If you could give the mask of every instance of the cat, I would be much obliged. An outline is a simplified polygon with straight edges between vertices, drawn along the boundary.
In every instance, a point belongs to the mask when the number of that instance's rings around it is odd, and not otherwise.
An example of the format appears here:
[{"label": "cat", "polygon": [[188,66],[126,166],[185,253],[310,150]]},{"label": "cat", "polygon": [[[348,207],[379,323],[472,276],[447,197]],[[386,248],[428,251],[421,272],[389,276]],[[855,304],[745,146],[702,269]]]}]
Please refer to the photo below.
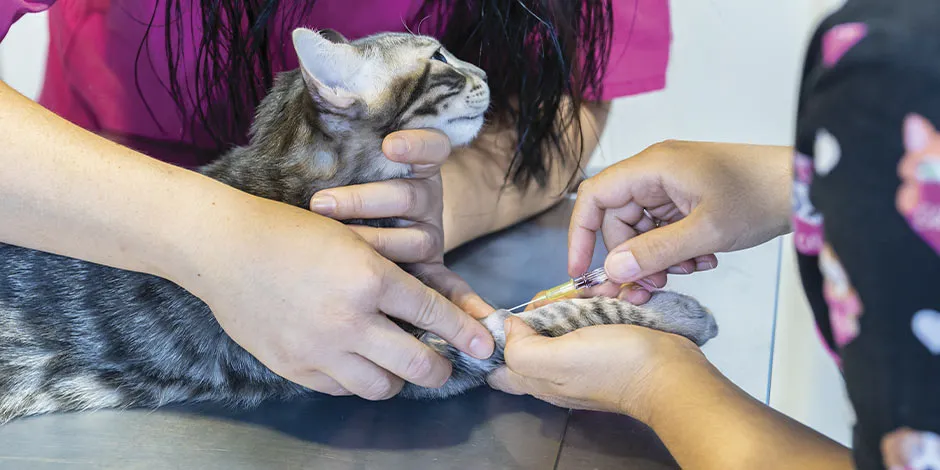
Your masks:
[{"label": "cat", "polygon": [[[228,337],[203,301],[165,279],[0,243],[0,422],[27,415],[106,408],[155,407],[177,402],[214,401],[247,408],[266,399],[289,399],[314,393],[275,374]],[[198,171],[249,193],[305,208],[312,194],[324,188],[409,176],[408,166],[386,160],[381,150],[382,137],[398,129],[433,128],[445,133],[456,147],[469,144],[482,128],[490,99],[484,71],[451,55],[433,38],[401,33],[384,33],[350,41],[335,32],[296,29],[291,36],[301,67],[280,74],[257,110],[247,145],[232,150]],[[701,345],[718,334],[712,314],[690,297],[666,291],[655,293],[648,305],[635,306],[613,299],[566,300],[525,312],[519,316],[543,334],[556,336],[584,326],[609,323],[636,324],[682,335]],[[453,375],[441,389],[429,389],[407,383],[400,395],[414,399],[447,398],[482,384],[487,374],[502,364],[503,321],[510,312],[500,309],[482,321],[496,337],[497,350],[489,360],[479,360],[463,354],[434,335],[409,326],[407,330],[454,363]],[[391,226],[395,221],[359,221],[376,226]]]}]

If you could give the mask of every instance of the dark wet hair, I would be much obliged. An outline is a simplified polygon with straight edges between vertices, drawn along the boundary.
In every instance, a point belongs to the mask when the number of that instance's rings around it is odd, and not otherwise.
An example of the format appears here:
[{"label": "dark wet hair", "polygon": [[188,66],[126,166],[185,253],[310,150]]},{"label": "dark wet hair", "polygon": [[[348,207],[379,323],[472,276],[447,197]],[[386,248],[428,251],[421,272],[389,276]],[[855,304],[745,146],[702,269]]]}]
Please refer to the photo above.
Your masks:
[{"label": "dark wet hair", "polygon": [[[590,91],[599,94],[613,30],[612,0],[426,0],[410,28],[417,32],[434,35],[455,55],[484,69],[490,78],[493,118],[514,125],[519,137],[506,179],[524,187],[533,181],[543,185],[554,162],[547,157],[547,152],[584,158],[583,148],[574,149],[564,137],[569,129],[580,133],[578,114]],[[185,108],[193,109],[192,129],[207,133],[221,151],[244,142],[254,109],[273,83],[274,71],[284,68],[284,38],[272,37],[275,30],[284,32],[301,25],[316,0],[285,2],[278,0],[166,0],[161,23],[167,24],[164,35],[170,78],[167,88],[183,116]],[[184,72],[195,77],[195,96],[182,89],[183,72],[177,68],[183,54],[181,38],[188,25],[201,29],[195,70]],[[429,31],[420,24],[425,17],[433,17],[440,30]],[[160,12],[154,11],[149,26],[154,25]],[[183,11],[201,11],[201,15],[184,15]],[[566,95],[573,106],[562,105]],[[282,24],[274,24],[277,16]]]}]

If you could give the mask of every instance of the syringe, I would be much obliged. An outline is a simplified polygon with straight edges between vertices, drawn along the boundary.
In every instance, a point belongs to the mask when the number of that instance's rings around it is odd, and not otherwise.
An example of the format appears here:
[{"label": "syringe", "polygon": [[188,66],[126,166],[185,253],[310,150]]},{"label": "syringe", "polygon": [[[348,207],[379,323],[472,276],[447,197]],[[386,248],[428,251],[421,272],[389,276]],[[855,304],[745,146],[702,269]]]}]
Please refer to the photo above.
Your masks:
[{"label": "syringe", "polygon": [[601,267],[584,274],[565,283],[547,290],[543,294],[532,300],[508,310],[510,312],[534,303],[543,301],[559,299],[579,290],[599,285],[607,282],[608,278],[604,268]]}]

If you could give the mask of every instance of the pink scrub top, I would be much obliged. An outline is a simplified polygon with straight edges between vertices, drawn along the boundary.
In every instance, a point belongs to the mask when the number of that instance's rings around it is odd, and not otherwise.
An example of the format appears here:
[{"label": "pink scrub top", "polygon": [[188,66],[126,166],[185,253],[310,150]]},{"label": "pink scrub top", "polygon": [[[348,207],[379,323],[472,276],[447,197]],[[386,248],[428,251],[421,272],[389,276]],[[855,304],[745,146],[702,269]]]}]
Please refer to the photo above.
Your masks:
[{"label": "pink scrub top", "polygon": [[[182,116],[163,84],[169,83],[160,0],[0,0],[0,41],[13,23],[25,14],[49,10],[50,46],[39,103],[64,118],[86,129],[121,141],[121,137],[166,144],[188,142],[207,149],[213,145],[206,131],[190,126],[190,116]],[[614,0],[614,33],[608,69],[604,77],[602,95],[595,97],[605,100],[664,88],[671,36],[668,0]],[[412,24],[425,0],[318,0],[301,24],[314,29],[332,28],[352,39],[384,31],[405,31],[405,24]],[[183,166],[195,166],[197,157],[184,151],[167,150],[165,145],[149,152],[139,146],[122,141],[159,159]],[[200,33],[186,34],[180,70],[193,70]],[[287,70],[297,66],[287,32],[280,32],[285,41],[276,45],[287,59]],[[159,11],[138,63],[137,54],[156,7]],[[149,112],[138,90],[138,85],[150,107]],[[355,11],[370,11],[367,15],[349,13]]]}]

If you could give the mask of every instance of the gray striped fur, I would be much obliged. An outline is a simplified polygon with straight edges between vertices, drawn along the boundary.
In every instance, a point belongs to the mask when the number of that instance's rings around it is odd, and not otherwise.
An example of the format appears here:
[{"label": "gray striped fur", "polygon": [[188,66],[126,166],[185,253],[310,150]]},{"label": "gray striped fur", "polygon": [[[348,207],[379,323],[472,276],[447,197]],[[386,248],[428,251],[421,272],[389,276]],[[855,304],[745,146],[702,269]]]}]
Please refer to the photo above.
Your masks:
[{"label": "gray striped fur", "polygon": [[[246,408],[267,399],[300,397],[313,393],[276,375],[227,336],[206,304],[179,286],[165,279],[0,243],[0,423],[19,416],[52,412],[131,407],[151,408],[177,402],[212,401]],[[294,38],[303,68],[281,74],[257,110],[249,145],[237,147],[200,172],[254,195],[305,208],[313,192],[327,188],[407,176],[408,167],[386,159],[381,150],[383,136],[397,129],[434,128],[448,135],[454,145],[467,145],[481,129],[490,94],[482,71],[453,57],[432,38],[402,34],[381,34],[349,43],[336,33],[321,37],[303,29]],[[697,317],[703,311],[693,300],[682,306],[660,302],[669,295],[659,293],[648,307],[634,308],[615,301],[596,300],[571,306],[563,302],[524,315],[529,321],[541,324],[546,335],[604,320],[637,323],[702,339],[713,325]],[[502,363],[500,351],[484,362],[466,357],[432,335],[412,331],[455,363],[454,375],[445,388],[431,390],[408,385],[402,395],[417,398],[447,397],[481,384],[488,372]],[[499,311],[483,322],[500,338],[505,311]],[[396,221],[369,220],[356,222],[386,227]],[[613,313],[594,312],[599,305]]]}]

